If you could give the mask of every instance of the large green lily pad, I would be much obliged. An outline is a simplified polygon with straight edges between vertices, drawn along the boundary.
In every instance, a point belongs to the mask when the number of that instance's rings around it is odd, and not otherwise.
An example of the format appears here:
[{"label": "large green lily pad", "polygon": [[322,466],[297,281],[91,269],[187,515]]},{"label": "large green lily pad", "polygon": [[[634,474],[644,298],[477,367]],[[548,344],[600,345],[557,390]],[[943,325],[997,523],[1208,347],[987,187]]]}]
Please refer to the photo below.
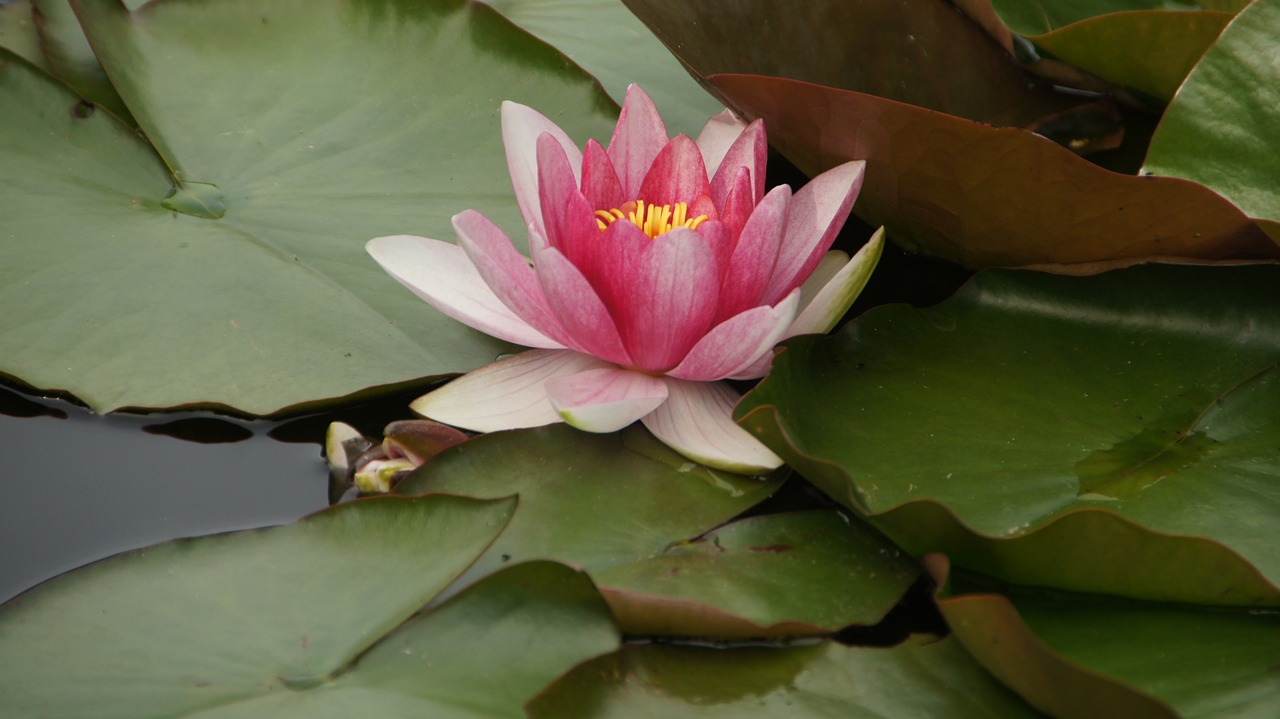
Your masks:
[{"label": "large green lily pad", "polygon": [[659,555],[591,571],[592,579],[601,587],[621,625],[634,634],[755,638],[761,637],[829,634],[849,625],[876,625],[900,599],[920,574],[918,563],[871,528],[835,512],[822,510],[758,516],[732,523],[691,541],[675,544]]},{"label": "large green lily pad", "polygon": [[[39,586],[0,608],[0,693],[14,716],[368,716],[371,709],[444,707],[450,716],[478,716],[461,710],[487,707],[481,716],[518,716],[522,701],[571,665],[616,646],[616,635],[603,602],[585,577],[559,565],[525,565],[496,577],[430,615],[399,626],[462,572],[502,529],[515,507],[514,499],[486,501],[440,495],[417,498],[381,498],[345,504],[283,527],[171,542],[113,557]],[[502,656],[502,672],[493,672],[494,656]]]},{"label": "large green lily pad", "polygon": [[1170,175],[1194,180],[1223,194],[1252,217],[1265,219],[1264,228],[1280,243],[1280,184],[1277,180],[1275,157],[1280,156],[1280,48],[1275,41],[1274,31],[1280,24],[1280,0],[1257,0],[1236,17],[1187,78],[1166,111],[1152,139],[1144,170],[1159,175]]},{"label": "large green lily pad", "polygon": [[953,638],[931,644],[909,643],[890,649],[850,648],[829,641],[804,647],[723,649],[654,645],[629,646],[581,666],[560,679],[528,705],[528,714],[535,719],[585,719],[694,716],[707,717],[813,719],[877,719],[883,717],[1013,718],[1041,716],[978,666]]},{"label": "large green lily pad", "polygon": [[1085,719],[1105,715],[1144,718],[1202,717],[1208,719],[1272,717],[1280,711],[1280,614],[1133,601],[1085,595],[1011,590],[995,593],[972,582],[957,582],[951,595],[938,601],[957,638],[980,662],[1037,707],[1057,717]]},{"label": "large green lily pad", "polygon": [[456,0],[405,3],[388,0],[292,0],[265,5],[251,0],[194,3],[162,0],[130,13],[114,0],[75,2],[86,35],[115,87],[152,145],[104,111],[81,117],[79,98],[50,77],[8,54],[0,68],[0,174],[7,189],[0,197],[4,242],[0,243],[0,371],[35,387],[69,391],[100,412],[121,407],[221,406],[259,415],[488,364],[505,346],[438,314],[389,278],[363,252],[370,237],[404,232],[452,239],[449,217],[469,206],[483,211],[523,242],[524,235],[507,176],[498,123],[498,104],[507,98],[545,109],[579,140],[610,133],[615,107],[591,77],[484,5]]},{"label": "large green lily pad", "polygon": [[1136,12],[1160,10],[1174,10],[1196,15],[1198,11],[1237,12],[1248,4],[1249,0],[1176,0],[1172,3],[1165,0],[1026,0],[986,0],[1002,20],[1013,32],[1026,36],[1033,36],[1048,33],[1066,26],[1094,18]]},{"label": "large green lily pad", "polygon": [[1274,528],[1280,525],[1280,310],[1276,302],[1280,268],[1272,266],[1221,268],[1145,266],[1084,278],[1004,271],[981,273],[954,297],[930,309],[885,306],[868,312],[833,337],[797,339],[776,359],[772,374],[737,407],[740,421],[832,497],[865,514],[909,552],[944,551],[958,564],[1018,583],[1156,599],[1236,605],[1280,604],[1280,555],[1275,551]]},{"label": "large green lily pad", "polygon": [[1089,270],[1088,263],[1167,256],[1203,259],[1278,257],[1280,248],[1240,210],[1215,192],[1195,183],[1171,177],[1134,177],[1108,171],[1043,138],[1018,128],[995,128],[875,96],[784,79],[721,74],[706,81],[732,107],[750,117],[764,117],[771,143],[804,171],[812,175],[851,159],[867,160],[866,179],[854,211],[872,224],[885,225],[897,243],[972,267],[1053,264],[1085,265],[1074,271]]}]

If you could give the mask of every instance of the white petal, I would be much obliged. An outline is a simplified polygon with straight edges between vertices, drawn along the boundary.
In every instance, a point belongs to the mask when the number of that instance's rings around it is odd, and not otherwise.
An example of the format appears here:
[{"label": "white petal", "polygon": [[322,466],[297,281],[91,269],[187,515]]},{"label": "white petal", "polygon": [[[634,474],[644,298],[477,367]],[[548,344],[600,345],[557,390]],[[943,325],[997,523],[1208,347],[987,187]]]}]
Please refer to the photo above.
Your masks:
[{"label": "white petal", "polygon": [[728,150],[746,128],[746,124],[729,110],[727,109],[709,119],[696,139],[696,143],[702,153],[708,177],[713,177]]},{"label": "white petal", "polygon": [[469,373],[432,392],[420,397],[411,404],[411,409],[424,417],[473,431],[488,432],[518,428],[542,426],[562,421],[548,399],[546,385],[552,378],[610,365],[599,359],[568,350],[531,350],[504,359]]},{"label": "white petal", "polygon": [[806,289],[813,293],[795,320],[781,337],[785,339],[803,334],[824,334],[832,330],[865,287],[882,253],[885,232],[881,227],[858,252],[822,284],[814,283],[819,289],[809,288],[810,282],[819,276],[819,270],[826,274],[830,271],[822,269],[822,264],[830,264],[824,261],[800,290],[804,296]]},{"label": "white petal", "polygon": [[738,398],[735,392],[722,382],[692,382],[667,378],[669,399],[656,410],[642,419],[643,423],[657,438],[681,454],[693,460],[712,467],[745,474],[761,474],[777,468],[783,461],[732,420],[732,412]]},{"label": "white petal", "polygon": [[612,367],[589,370],[575,374],[558,376],[548,381],[547,388],[551,403],[563,420],[576,428],[591,432],[611,432],[620,430],[653,411],[668,398],[667,384],[661,379],[644,373]]},{"label": "white petal", "polygon": [[444,314],[477,330],[506,341],[529,347],[560,349],[562,345],[534,329],[510,310],[490,289],[464,251],[452,243],[406,235],[378,237],[366,243],[366,250],[391,276]]},{"label": "white petal", "polygon": [[501,106],[501,118],[502,132],[508,167],[518,204],[526,224],[533,224],[544,231],[538,188],[537,142],[542,133],[549,133],[561,144],[578,181],[581,181],[582,152],[560,127],[540,113],[524,105],[504,100]]}]

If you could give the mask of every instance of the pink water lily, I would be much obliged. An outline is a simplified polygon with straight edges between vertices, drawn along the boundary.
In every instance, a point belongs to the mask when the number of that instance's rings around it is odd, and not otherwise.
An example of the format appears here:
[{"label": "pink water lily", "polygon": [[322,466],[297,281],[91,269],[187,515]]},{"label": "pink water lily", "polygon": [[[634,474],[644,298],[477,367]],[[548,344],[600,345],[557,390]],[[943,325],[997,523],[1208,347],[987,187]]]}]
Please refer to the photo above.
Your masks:
[{"label": "pink water lily", "polygon": [[529,107],[509,102],[502,104],[502,133],[515,194],[528,230],[532,265],[497,226],[473,209],[453,217],[458,244],[411,236],[380,237],[369,242],[367,251],[394,277],[445,314],[500,339],[533,348],[470,373],[415,401],[413,410],[431,419],[481,432],[566,422],[586,431],[609,433],[640,419],[655,436],[685,456],[713,467],[758,473],[781,465],[781,460],[731,419],[737,393],[720,379],[755,379],[767,373],[777,342],[800,333],[826,332],[838,321],[865,283],[882,247],[879,234],[854,257],[828,251],[862,184],[864,162],[849,162],[820,175],[795,194],[784,184],[765,193],[766,136],[760,120],[746,125],[726,111],[708,121],[696,141],[682,134],[670,139],[650,98],[632,85],[607,149],[591,139],[582,151],[557,125]]}]

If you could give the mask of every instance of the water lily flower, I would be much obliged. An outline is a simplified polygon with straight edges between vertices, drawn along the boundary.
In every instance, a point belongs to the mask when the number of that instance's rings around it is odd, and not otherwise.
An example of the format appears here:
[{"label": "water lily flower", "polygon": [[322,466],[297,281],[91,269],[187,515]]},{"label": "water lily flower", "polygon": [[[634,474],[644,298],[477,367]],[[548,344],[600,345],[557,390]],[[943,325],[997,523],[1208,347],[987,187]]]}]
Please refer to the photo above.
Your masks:
[{"label": "water lily flower", "polygon": [[831,330],[861,290],[880,252],[880,233],[853,258],[829,250],[861,187],[864,162],[849,162],[823,173],[794,194],[785,184],[765,192],[766,135],[762,121],[745,124],[726,111],[708,121],[696,141],[680,134],[671,139],[650,97],[632,85],[607,148],[591,139],[582,150],[553,122],[529,107],[509,102],[502,104],[501,123],[509,171],[527,230],[532,263],[521,255],[501,229],[473,209],[453,217],[458,244],[411,236],[380,237],[368,242],[368,251],[391,275],[443,313],[490,335],[532,349],[471,372],[412,403],[418,414],[455,426],[485,432],[566,422],[585,431],[610,433],[639,420],[663,442],[690,459],[718,468],[754,474],[778,467],[782,461],[731,418],[738,394],[721,379],[758,379],[768,371],[776,343],[791,336]]}]

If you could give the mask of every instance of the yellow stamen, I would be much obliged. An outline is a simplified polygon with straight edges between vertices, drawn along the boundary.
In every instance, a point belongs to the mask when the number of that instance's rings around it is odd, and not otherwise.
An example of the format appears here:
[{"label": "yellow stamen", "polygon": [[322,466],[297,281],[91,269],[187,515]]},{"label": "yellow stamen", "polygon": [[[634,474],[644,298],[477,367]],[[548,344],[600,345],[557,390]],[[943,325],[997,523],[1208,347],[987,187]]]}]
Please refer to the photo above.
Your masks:
[{"label": "yellow stamen", "polygon": [[599,229],[603,231],[616,221],[625,219],[644,231],[647,236],[654,238],[678,227],[695,229],[704,221],[708,219],[707,215],[700,215],[693,219],[688,218],[688,203],[680,203],[659,206],[638,200],[626,203],[622,207],[608,210],[598,210],[594,213]]}]

